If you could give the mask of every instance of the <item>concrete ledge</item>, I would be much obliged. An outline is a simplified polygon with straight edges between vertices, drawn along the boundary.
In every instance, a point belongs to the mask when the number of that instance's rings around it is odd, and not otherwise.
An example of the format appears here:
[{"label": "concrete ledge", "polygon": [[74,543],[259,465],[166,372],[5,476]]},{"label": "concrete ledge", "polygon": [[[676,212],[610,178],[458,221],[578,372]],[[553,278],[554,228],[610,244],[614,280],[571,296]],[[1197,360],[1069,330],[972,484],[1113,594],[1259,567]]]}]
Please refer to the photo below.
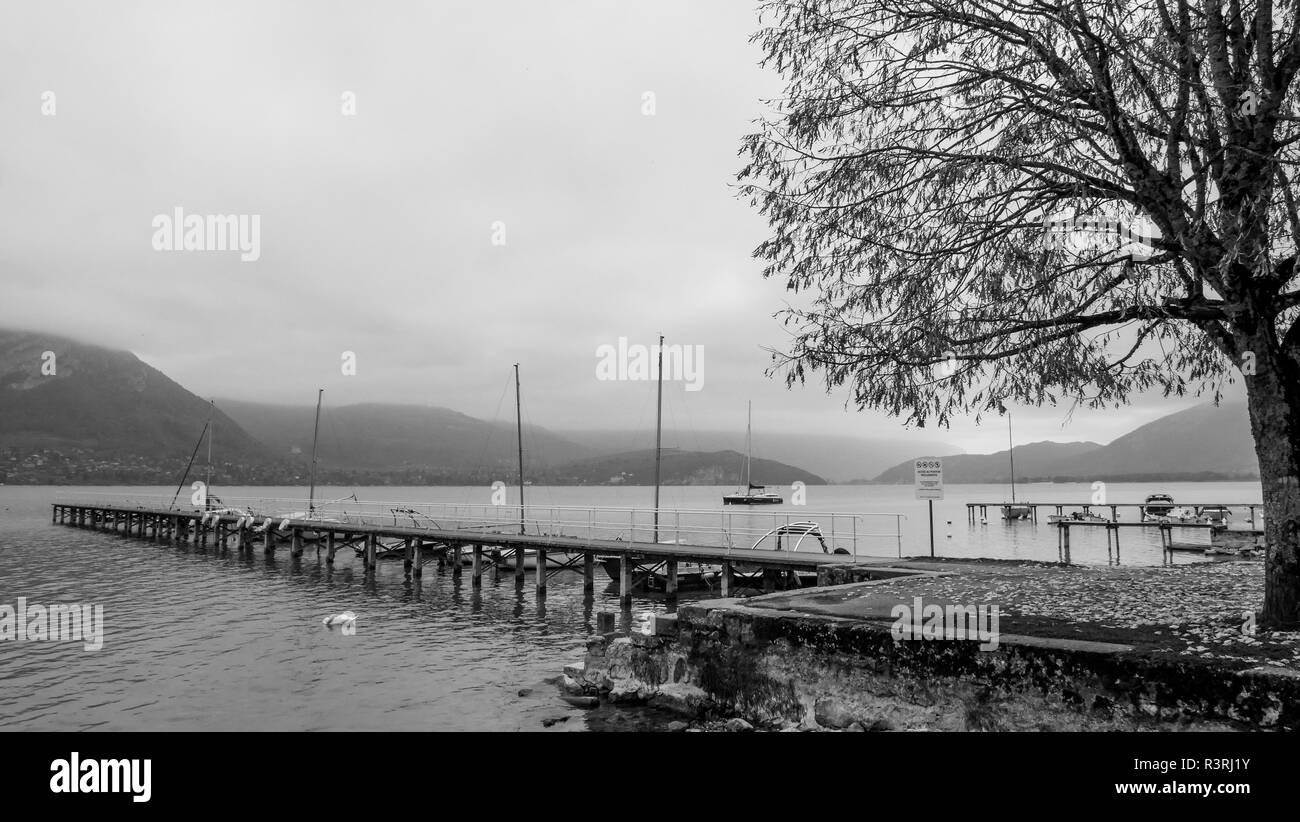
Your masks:
[{"label": "concrete ledge", "polygon": [[660,702],[681,710],[742,717],[756,725],[914,730],[1211,730],[1300,729],[1300,673],[1265,666],[1244,671],[1200,659],[1155,657],[1116,643],[1001,635],[996,650],[980,651],[978,640],[894,640],[888,622],[773,609],[774,594],[765,602],[714,599],[680,606],[674,635],[616,639],[591,646],[579,681],[584,689],[625,701],[652,701],[670,684]]}]

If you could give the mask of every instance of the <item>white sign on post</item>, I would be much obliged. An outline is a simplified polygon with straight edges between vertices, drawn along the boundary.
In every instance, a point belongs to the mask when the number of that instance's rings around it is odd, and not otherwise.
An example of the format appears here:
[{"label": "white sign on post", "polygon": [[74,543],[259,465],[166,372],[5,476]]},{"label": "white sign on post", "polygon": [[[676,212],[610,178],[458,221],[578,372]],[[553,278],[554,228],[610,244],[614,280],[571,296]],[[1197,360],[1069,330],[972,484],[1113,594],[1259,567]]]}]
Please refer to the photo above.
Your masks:
[{"label": "white sign on post", "polygon": [[938,458],[921,458],[914,461],[915,480],[915,498],[919,500],[944,500],[942,460]]}]

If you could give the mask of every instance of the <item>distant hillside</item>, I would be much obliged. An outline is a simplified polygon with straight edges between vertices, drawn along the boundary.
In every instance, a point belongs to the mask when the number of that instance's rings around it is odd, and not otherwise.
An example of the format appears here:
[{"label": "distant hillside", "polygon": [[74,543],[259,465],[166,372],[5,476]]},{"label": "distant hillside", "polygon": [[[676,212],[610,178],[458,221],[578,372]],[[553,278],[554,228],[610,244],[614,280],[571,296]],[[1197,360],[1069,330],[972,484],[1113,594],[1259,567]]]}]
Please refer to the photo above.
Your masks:
[{"label": "distant hillside", "polygon": [[[1094,452],[1102,446],[1091,442],[1057,443],[1047,441],[1018,446],[1014,449],[1016,476],[1017,481],[1033,478],[1052,477],[1063,473],[1080,456]],[[1009,452],[1004,450],[993,454],[973,454],[943,455],[944,483],[987,483],[1010,482]],[[912,483],[914,479],[913,459],[909,459],[880,474],[874,481],[881,483]]]},{"label": "distant hillside", "polygon": [[[1093,443],[1039,443],[1015,447],[1016,480],[1102,481],[1217,480],[1258,478],[1258,466],[1244,401],[1215,406],[1209,403],[1159,418],[1101,447]],[[989,455],[944,456],[945,482],[1005,482],[1009,480],[1008,453],[1004,451]],[[885,483],[913,482],[913,469],[910,459],[880,474],[875,481]]]},{"label": "distant hillside", "polygon": [[[753,455],[789,465],[799,466],[832,482],[843,482],[872,477],[898,462],[929,454],[961,452],[959,448],[939,441],[922,440],[882,439],[880,431],[873,431],[874,437],[856,437],[806,433],[792,434],[764,432],[755,428]],[[643,431],[556,431],[559,435],[589,448],[596,453],[621,453],[653,448],[655,431],[651,428]],[[735,431],[664,431],[665,446],[672,445],[685,450],[708,452],[727,450],[743,452],[745,436],[743,425]]]},{"label": "distant hillside", "polygon": [[[321,415],[317,464],[327,469],[360,470],[389,470],[428,468],[485,477],[513,475],[517,468],[517,442],[514,424],[486,422],[445,408],[388,404],[364,404],[330,407],[327,392]],[[219,404],[248,431],[266,444],[272,456],[280,458],[311,454],[315,409],[313,405],[285,406],[220,399]],[[528,473],[596,455],[593,451],[543,429],[526,426],[524,430],[525,465]]]},{"label": "distant hillside", "polygon": [[[539,481],[557,484],[608,484],[653,485],[655,456],[654,448],[585,460],[540,472]],[[665,449],[662,456],[661,483],[665,485],[691,485],[736,486],[740,481],[740,473],[743,469],[744,456],[736,451],[702,452]],[[752,459],[751,474],[754,483],[787,488],[795,481],[801,481],[808,485],[821,485],[827,483],[824,479],[803,469],[770,460]]]},{"label": "distant hillside", "polygon": [[[0,453],[6,454],[3,470],[20,461],[39,466],[69,463],[94,465],[95,476],[107,481],[129,481],[146,468],[170,476],[188,460],[208,418],[210,405],[128,352],[111,350],[45,334],[0,330]],[[234,463],[251,463],[262,459],[262,446],[217,408],[215,416],[220,461]],[[42,374],[43,355],[47,350],[54,353],[54,375]]]},{"label": "distant hillside", "polygon": [[1219,405],[1207,404],[1165,416],[1118,438],[1103,448],[1078,460],[1072,471],[1075,475],[1099,478],[1153,473],[1171,476],[1210,473],[1223,477],[1258,478],[1258,464],[1247,411],[1244,401]]}]

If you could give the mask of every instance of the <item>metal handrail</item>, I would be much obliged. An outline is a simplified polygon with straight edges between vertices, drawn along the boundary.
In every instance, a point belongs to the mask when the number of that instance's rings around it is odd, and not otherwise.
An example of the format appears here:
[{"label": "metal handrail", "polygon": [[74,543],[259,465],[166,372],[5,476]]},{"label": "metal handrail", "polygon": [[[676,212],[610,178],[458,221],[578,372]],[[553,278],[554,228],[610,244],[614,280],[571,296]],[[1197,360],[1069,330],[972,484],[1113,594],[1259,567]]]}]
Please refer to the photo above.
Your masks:
[{"label": "metal handrail", "polygon": [[[672,514],[672,535],[678,543],[718,544],[729,549],[737,548],[737,540],[813,520],[826,521],[822,534],[829,537],[832,547],[844,547],[857,557],[859,540],[887,539],[896,541],[901,553],[903,513],[878,513],[737,511],[706,509],[660,509],[660,535],[664,535],[665,514]],[[342,521],[363,524],[388,524],[409,516],[414,527],[422,527],[416,517],[431,519],[438,530],[478,530],[489,534],[494,527],[505,533],[517,533],[519,506],[436,502],[353,502],[335,501],[317,505],[316,516],[339,516]],[[564,536],[609,539],[626,534],[629,541],[651,541],[651,508],[614,506],[524,506],[526,523],[530,532]],[[294,498],[223,497],[223,505],[243,507],[260,516],[283,517],[287,511],[304,509],[305,500]],[[111,498],[135,504],[143,500],[161,508],[171,507],[169,498],[162,495],[137,495],[101,492],[78,492],[75,496]],[[892,530],[867,530],[867,520],[883,518],[893,518]]]}]

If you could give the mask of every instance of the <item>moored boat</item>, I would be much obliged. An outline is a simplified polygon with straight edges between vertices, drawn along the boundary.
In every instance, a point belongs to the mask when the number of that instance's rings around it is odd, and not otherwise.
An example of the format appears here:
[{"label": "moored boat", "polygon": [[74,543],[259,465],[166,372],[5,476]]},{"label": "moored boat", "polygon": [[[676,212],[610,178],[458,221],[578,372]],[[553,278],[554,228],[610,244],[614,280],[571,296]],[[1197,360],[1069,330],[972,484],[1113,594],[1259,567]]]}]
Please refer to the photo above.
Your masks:
[{"label": "moored boat", "polygon": [[1020,520],[1029,519],[1032,515],[1031,506],[1013,503],[1001,505],[1002,518],[1006,520]]},{"label": "moored boat", "polygon": [[1209,524],[1216,529],[1226,529],[1228,526],[1228,521],[1230,517],[1230,512],[1227,507],[1218,505],[1200,506],[1196,511],[1196,516],[1199,521]]},{"label": "moored boat", "polygon": [[1090,512],[1072,512],[1071,514],[1061,515],[1053,514],[1048,517],[1048,523],[1063,522],[1107,523],[1112,521],[1108,519]]},{"label": "moored boat", "polygon": [[1008,436],[1009,448],[1008,453],[1010,468],[1010,483],[1011,501],[1000,506],[1002,518],[1008,521],[1013,521],[1030,519],[1033,515],[1033,509],[1028,505],[1017,503],[1015,487],[1014,445],[1010,411],[999,401],[998,406],[999,413],[1006,415],[1008,420]]},{"label": "moored boat", "polygon": [[722,499],[724,505],[748,505],[783,504],[784,500],[781,496],[775,493],[766,491],[764,485],[753,483],[751,475],[752,429],[752,401],[749,405],[747,421],[746,448],[744,473],[745,491],[738,489],[731,494],[725,494]]},{"label": "moored boat", "polygon": [[749,484],[747,493],[737,492],[723,496],[723,504],[732,505],[783,504],[784,500],[781,496],[773,492],[767,492],[764,485]]},{"label": "moored boat", "polygon": [[1170,521],[1176,506],[1171,495],[1160,493],[1155,493],[1147,496],[1140,509],[1144,522],[1163,522]]}]

